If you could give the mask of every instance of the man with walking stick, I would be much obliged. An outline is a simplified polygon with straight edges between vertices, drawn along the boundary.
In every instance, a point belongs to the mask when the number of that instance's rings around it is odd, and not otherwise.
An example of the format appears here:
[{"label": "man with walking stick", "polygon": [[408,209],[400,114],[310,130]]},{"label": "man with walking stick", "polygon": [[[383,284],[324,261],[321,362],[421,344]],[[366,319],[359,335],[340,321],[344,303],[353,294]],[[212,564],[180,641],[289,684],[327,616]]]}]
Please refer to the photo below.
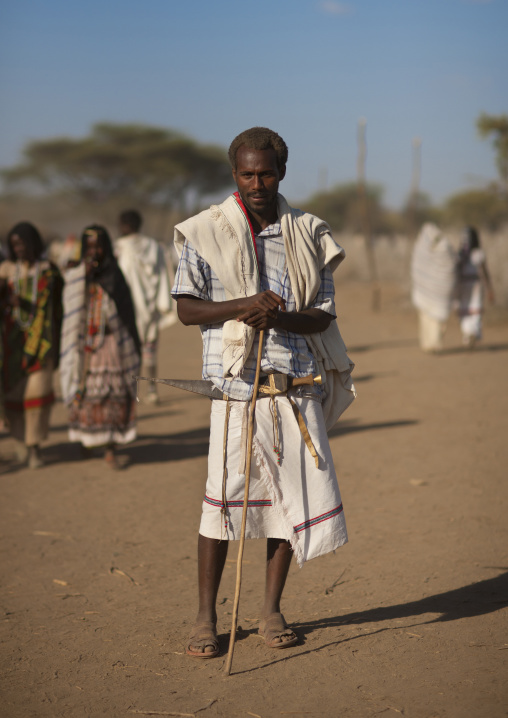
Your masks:
[{"label": "man with walking stick", "polygon": [[256,127],[237,135],[228,152],[238,191],[222,202],[176,226],[175,243],[180,258],[172,294],[177,301],[179,319],[186,325],[200,325],[203,342],[203,374],[223,396],[212,401],[208,473],[198,540],[199,610],[185,652],[200,659],[218,656],[216,600],[230,539],[267,538],[266,582],[259,631],[268,647],[280,649],[295,645],[299,640],[281,615],[281,598],[293,553],[298,564],[333,550],[347,541],[343,508],[326,431],[353,400],[352,367],[335,320],[333,272],[344,257],[344,252],[334,241],[325,221],[290,207],[277,189],[285,175],[288,150],[280,135],[266,128]]}]

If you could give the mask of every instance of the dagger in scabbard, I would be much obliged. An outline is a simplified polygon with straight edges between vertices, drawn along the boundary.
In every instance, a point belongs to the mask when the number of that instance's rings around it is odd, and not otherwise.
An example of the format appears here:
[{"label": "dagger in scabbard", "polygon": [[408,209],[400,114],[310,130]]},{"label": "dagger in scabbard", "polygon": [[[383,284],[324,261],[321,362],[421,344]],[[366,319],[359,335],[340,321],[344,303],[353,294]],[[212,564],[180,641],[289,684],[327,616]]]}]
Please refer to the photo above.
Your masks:
[{"label": "dagger in scabbard", "polygon": [[[138,381],[148,381],[168,385],[186,391],[198,394],[213,399],[223,399],[224,395],[223,391],[216,387],[211,380],[188,380],[170,379],[136,376],[132,377]],[[281,374],[274,374],[264,377],[261,381],[259,387],[259,393],[268,395],[284,393],[287,389],[298,386],[307,385],[316,385],[322,383],[321,376],[292,377]]]}]

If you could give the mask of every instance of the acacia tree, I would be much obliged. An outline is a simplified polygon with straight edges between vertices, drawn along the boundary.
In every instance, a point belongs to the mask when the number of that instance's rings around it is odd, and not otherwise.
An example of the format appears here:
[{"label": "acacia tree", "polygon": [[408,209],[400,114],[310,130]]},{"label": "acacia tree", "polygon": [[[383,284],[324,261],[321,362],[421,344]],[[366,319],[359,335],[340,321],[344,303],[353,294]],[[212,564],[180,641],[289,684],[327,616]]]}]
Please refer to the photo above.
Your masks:
[{"label": "acacia tree", "polygon": [[486,138],[493,136],[493,143],[496,154],[496,162],[506,197],[508,197],[508,115],[503,115],[495,116],[482,113],[477,121],[477,129],[481,137]]},{"label": "acacia tree", "polygon": [[494,187],[485,189],[473,189],[458,193],[448,198],[443,207],[443,217],[446,223],[458,225],[468,225],[486,228],[494,232],[508,222],[508,207],[506,201]]},{"label": "acacia tree", "polygon": [[[325,192],[317,193],[302,203],[304,209],[321,217],[326,217],[328,223],[337,231],[349,230],[356,231],[362,231],[364,223],[363,218],[364,206],[356,183],[339,184]],[[384,217],[384,211],[381,204],[382,189],[378,186],[368,184],[365,189],[370,215],[370,223],[373,232],[378,233],[385,230]]]},{"label": "acacia tree", "polygon": [[223,190],[232,184],[231,172],[225,150],[215,145],[204,145],[174,130],[137,124],[100,123],[93,126],[89,136],[80,139],[58,138],[29,142],[23,152],[23,161],[18,165],[1,171],[7,190],[36,188],[48,195],[67,195],[86,203],[105,203],[114,201],[146,207],[158,207],[167,210],[184,210],[204,197]]}]

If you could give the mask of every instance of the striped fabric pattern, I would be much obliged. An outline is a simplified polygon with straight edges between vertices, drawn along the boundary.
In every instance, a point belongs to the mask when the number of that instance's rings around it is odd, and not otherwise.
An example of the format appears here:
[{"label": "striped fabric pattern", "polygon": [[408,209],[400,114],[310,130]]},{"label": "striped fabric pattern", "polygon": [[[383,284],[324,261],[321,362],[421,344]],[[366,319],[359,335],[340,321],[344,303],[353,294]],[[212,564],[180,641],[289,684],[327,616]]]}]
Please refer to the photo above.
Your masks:
[{"label": "striped fabric pattern", "polygon": [[[272,506],[272,501],[269,499],[262,500],[248,500],[248,508],[255,507]],[[223,508],[225,503],[222,500],[214,499],[206,495],[205,494],[204,501],[212,506]],[[230,500],[225,502],[228,508],[243,508],[243,500]]]},{"label": "striped fabric pattern", "polygon": [[85,268],[83,262],[77,266],[67,270],[64,274],[63,305],[64,313],[61,336],[60,359],[60,380],[63,398],[66,403],[70,403],[74,398],[79,386],[82,372],[84,355],[80,349],[84,344],[84,329],[86,318],[85,296],[86,280]]},{"label": "striped fabric pattern", "polygon": [[456,281],[456,258],[455,253],[447,237],[443,235],[437,226],[431,223],[426,223],[420,232],[415,244],[411,261],[412,301],[416,308],[438,321],[446,321],[450,314]]},{"label": "striped fabric pattern", "polygon": [[[250,400],[254,380],[257,351],[257,338],[241,375],[237,378],[229,380],[223,379],[222,349],[222,324],[201,326],[203,345],[203,378],[212,380],[219,389],[234,399]],[[280,222],[276,222],[255,236],[259,265],[261,290],[272,290],[286,301],[286,311],[296,311],[295,300],[290,283]],[[260,370],[267,373],[277,371],[296,377],[306,376],[316,371],[315,359],[304,337],[290,332],[270,329],[265,332],[265,347]],[[203,300],[216,301],[225,301],[226,297],[224,289],[212,269],[186,239],[179,263],[172,292],[173,296],[190,295]],[[320,273],[321,286],[311,306],[335,315],[333,275],[327,265]]]},{"label": "striped fabric pattern", "polygon": [[342,513],[343,509],[342,503],[330,511],[329,511],[313,518],[305,521],[298,525],[294,527],[295,532],[298,533],[330,519]]}]

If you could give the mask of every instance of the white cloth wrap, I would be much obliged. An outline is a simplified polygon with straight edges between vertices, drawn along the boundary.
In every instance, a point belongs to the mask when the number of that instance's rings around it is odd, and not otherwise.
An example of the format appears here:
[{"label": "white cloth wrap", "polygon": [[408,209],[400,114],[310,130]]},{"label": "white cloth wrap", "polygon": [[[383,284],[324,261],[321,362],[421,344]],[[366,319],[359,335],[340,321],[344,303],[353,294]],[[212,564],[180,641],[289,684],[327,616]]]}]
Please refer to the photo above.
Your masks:
[{"label": "white cloth wrap", "polygon": [[170,280],[167,266],[162,248],[156,240],[139,234],[133,234],[118,239],[115,243],[115,250],[120,268],[129,286],[136,312],[136,323],[139,337],[142,343],[156,341],[159,329],[177,322],[176,312],[172,312],[172,301],[170,291]]},{"label": "white cloth wrap", "polygon": [[[290,403],[286,396],[276,397],[279,426],[281,466],[277,465],[277,456],[273,450],[273,421],[269,398],[259,398],[256,404],[249,498],[249,503],[270,500],[271,506],[249,506],[247,514],[246,538],[279,538],[289,540],[300,567],[306,561],[334,550],[347,542],[347,532],[341,498],[320,402],[299,394],[298,390],[291,390],[290,394],[298,405],[319,457],[319,469],[304,441]],[[233,540],[240,537],[245,480],[248,412],[249,402],[231,401],[227,447],[227,462],[226,501],[238,503],[227,508],[227,528],[220,507],[222,501],[224,424],[227,401],[215,400],[212,404],[208,476],[200,528],[200,534],[211,538]],[[301,525],[308,521],[313,524],[306,528]]]},{"label": "white cloth wrap", "polygon": [[414,246],[411,263],[412,295],[412,301],[415,307],[438,321],[446,321],[450,314],[456,281],[456,255],[449,241],[441,232],[437,226],[431,223],[426,223],[422,228]]},{"label": "white cloth wrap", "polygon": [[[174,243],[179,257],[186,238],[211,267],[224,287],[227,299],[252,296],[261,290],[255,253],[246,217],[231,194],[221,205],[215,205],[175,227]],[[342,247],[336,244],[326,223],[314,216],[289,206],[283,196],[278,194],[278,210],[281,223],[290,280],[298,311],[307,308],[315,296],[320,285],[320,271],[327,263],[334,271],[346,255]],[[305,336],[315,358],[324,383],[323,408],[327,429],[331,428],[356,395],[351,376],[354,365],[349,358],[335,320],[324,333]],[[252,347],[255,330],[236,320],[229,320],[223,324],[223,357],[224,377],[239,376]]]},{"label": "white cloth wrap", "polygon": [[68,270],[64,273],[63,305],[64,309],[64,316],[61,335],[60,358],[60,365],[59,369],[61,389],[64,402],[68,404],[73,400],[79,388],[83,371],[84,361],[84,335],[86,320],[86,275],[84,262]]}]

